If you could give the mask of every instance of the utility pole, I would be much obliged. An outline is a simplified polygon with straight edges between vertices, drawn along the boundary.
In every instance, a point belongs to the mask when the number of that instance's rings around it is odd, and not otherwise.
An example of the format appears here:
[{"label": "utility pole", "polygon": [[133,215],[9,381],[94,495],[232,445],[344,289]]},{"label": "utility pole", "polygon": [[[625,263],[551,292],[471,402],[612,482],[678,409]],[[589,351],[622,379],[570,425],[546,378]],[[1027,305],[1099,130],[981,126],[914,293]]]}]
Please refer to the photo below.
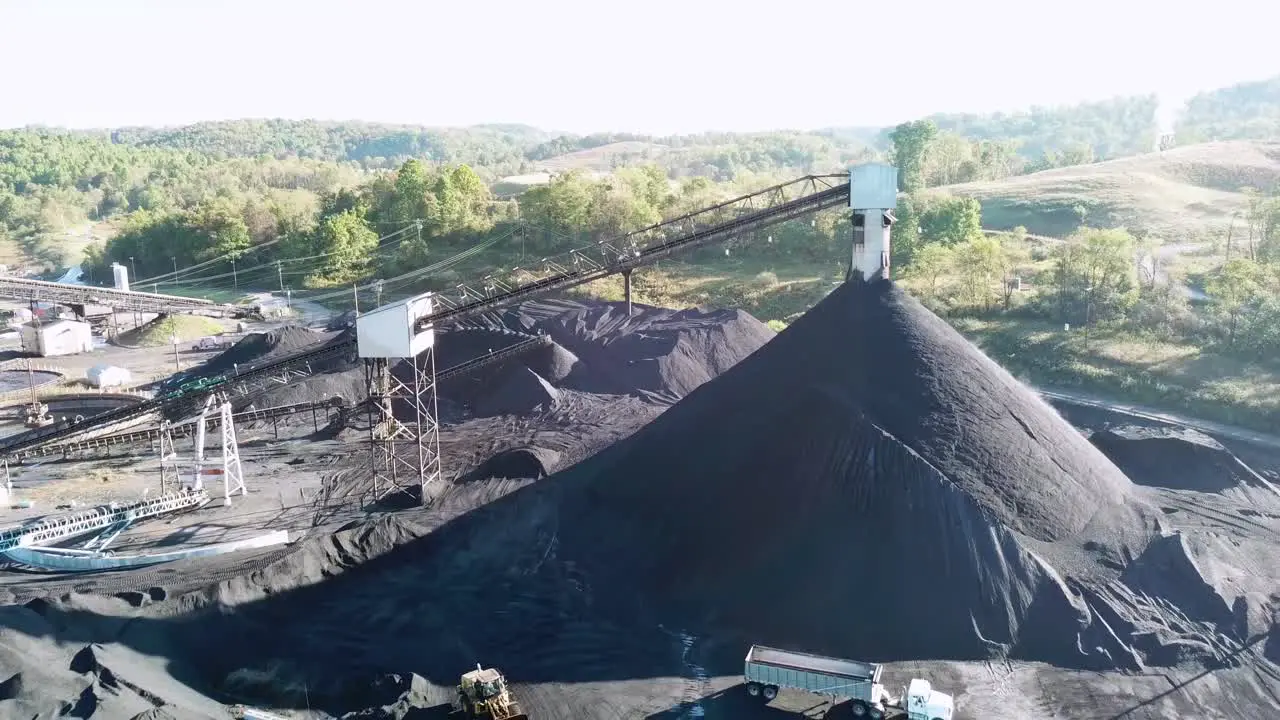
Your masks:
[{"label": "utility pole", "polygon": [[181,372],[178,344],[178,337],[175,333],[171,334],[171,341],[173,345],[175,360],[175,372]]},{"label": "utility pole", "polygon": [[129,256],[131,267],[133,273],[133,277],[135,281],[138,279],[136,268],[136,264],[134,256]]},{"label": "utility pole", "polygon": [[281,261],[277,261],[277,268],[278,276],[280,291],[284,292],[284,288]]},{"label": "utility pole", "polygon": [[357,317],[359,313],[359,307],[358,284],[353,282],[353,293],[354,307]]},{"label": "utility pole", "polygon": [[376,307],[380,307],[381,303],[381,298],[384,286],[383,280],[379,279],[374,283]]},{"label": "utility pole", "polygon": [[233,287],[238,290],[238,277],[236,271],[235,259],[230,261],[233,275]]},{"label": "utility pole", "polygon": [[173,264],[175,280],[178,273],[178,268],[176,260],[176,256],[170,256]]}]

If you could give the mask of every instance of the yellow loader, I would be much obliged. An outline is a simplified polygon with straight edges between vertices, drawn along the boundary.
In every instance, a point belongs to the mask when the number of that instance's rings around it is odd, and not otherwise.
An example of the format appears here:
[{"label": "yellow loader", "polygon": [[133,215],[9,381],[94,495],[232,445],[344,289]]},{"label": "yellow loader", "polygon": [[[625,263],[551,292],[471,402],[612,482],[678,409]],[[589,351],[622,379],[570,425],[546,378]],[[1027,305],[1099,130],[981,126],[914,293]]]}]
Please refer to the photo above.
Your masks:
[{"label": "yellow loader", "polygon": [[466,718],[478,720],[528,720],[528,716],[524,714],[508,689],[502,674],[493,668],[485,669],[477,663],[476,669],[462,675],[458,688],[458,697],[462,712]]}]

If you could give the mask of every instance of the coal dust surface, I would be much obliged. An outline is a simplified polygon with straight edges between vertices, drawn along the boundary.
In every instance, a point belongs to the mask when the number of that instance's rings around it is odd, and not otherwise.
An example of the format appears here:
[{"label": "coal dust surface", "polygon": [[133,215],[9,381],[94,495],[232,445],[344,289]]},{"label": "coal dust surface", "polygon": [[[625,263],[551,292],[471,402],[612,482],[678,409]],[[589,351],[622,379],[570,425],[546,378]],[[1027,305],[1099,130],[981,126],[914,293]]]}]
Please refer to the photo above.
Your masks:
[{"label": "coal dust surface", "polygon": [[1154,428],[1134,426],[1122,426],[1095,431],[1089,439],[1136,483],[1144,486],[1215,493],[1261,491],[1280,498],[1280,491],[1270,481],[1247,465],[1219,442],[1204,434],[1187,428]]},{"label": "coal dust surface", "polygon": [[[892,687],[921,676],[957,697],[960,719],[1269,717],[1280,708],[1278,620],[1280,542],[1268,520],[1197,503],[1199,493],[1137,484],[1042,400],[893,283],[846,283],[779,335],[741,312],[687,313],[565,300],[541,302],[468,321],[441,334],[438,362],[447,367],[544,332],[552,344],[443,384],[441,398],[462,409],[441,427],[442,454],[458,466],[430,505],[311,533],[287,550],[188,561],[76,583],[72,593],[46,598],[38,584],[10,586],[12,631],[0,631],[0,711],[130,719],[152,708],[178,717],[212,698],[282,708],[314,708],[331,717],[447,717],[458,675],[480,663],[502,669],[531,718],[740,720],[821,716],[813,697],[782,697],[765,708],[742,693],[742,657],[751,642],[886,663]],[[368,468],[368,457],[353,446],[344,478]]]},{"label": "coal dust surface", "polygon": [[580,562],[599,573],[628,578],[626,588],[668,608],[680,618],[775,643],[852,656],[976,658],[997,652],[1069,665],[1112,665],[1091,634],[1105,635],[1070,582],[1107,582],[1116,563],[1140,551],[1152,532],[1154,511],[1133,494],[1131,481],[1041,400],[912,298],[892,285],[852,283],[841,287],[770,343],[715,380],[700,387],[630,438],[563,474],[565,516],[582,519],[560,529],[560,543],[581,553]]}]

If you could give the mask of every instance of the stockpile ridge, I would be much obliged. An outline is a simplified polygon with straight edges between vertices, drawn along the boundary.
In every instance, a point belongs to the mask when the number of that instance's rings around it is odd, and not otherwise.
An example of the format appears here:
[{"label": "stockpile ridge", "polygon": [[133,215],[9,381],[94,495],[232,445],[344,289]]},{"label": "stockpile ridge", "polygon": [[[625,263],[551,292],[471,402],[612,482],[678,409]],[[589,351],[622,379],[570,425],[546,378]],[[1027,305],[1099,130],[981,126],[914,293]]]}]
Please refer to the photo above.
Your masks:
[{"label": "stockpile ridge", "polygon": [[564,550],[602,581],[694,626],[700,622],[762,642],[859,657],[975,658],[996,651],[1067,664],[1106,666],[1089,610],[1067,583],[1105,581],[1107,563],[1137,553],[1150,536],[1149,508],[1134,498],[1129,480],[1043,401],[891,282],[843,285],[778,337],[719,377],[699,387],[632,437],[552,479],[563,483],[560,536]]}]

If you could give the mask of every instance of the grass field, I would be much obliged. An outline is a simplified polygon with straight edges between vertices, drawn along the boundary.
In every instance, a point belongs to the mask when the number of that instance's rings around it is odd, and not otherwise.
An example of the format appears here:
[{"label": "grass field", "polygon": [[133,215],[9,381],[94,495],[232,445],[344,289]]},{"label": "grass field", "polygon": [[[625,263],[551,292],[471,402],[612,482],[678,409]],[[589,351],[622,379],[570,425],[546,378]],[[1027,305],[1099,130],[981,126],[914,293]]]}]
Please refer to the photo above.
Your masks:
[{"label": "grass field", "polygon": [[208,335],[214,335],[222,332],[226,329],[223,323],[211,318],[192,316],[174,315],[163,316],[132,330],[121,334],[117,341],[122,345],[133,347],[153,347],[170,344],[175,334],[180,345]]},{"label": "grass field", "polygon": [[1225,232],[1233,214],[1244,209],[1246,203],[1241,187],[1271,188],[1280,182],[1280,144],[1222,142],[1196,145],[1088,165],[1056,169],[999,181],[954,185],[943,190],[977,198],[983,205],[984,225],[1005,230],[1022,224],[1034,233],[1063,237],[1085,223],[1095,227],[1127,226],[1131,229],[1145,229],[1172,241]]},{"label": "grass field", "polygon": [[1280,364],[1250,363],[1186,343],[1138,335],[1127,329],[1091,328],[1087,336],[1079,327],[1066,333],[1060,325],[1013,319],[982,320],[965,318],[953,321],[953,325],[992,357],[1023,380],[1039,386],[1079,390],[1208,419],[1274,432],[1280,431]]}]

